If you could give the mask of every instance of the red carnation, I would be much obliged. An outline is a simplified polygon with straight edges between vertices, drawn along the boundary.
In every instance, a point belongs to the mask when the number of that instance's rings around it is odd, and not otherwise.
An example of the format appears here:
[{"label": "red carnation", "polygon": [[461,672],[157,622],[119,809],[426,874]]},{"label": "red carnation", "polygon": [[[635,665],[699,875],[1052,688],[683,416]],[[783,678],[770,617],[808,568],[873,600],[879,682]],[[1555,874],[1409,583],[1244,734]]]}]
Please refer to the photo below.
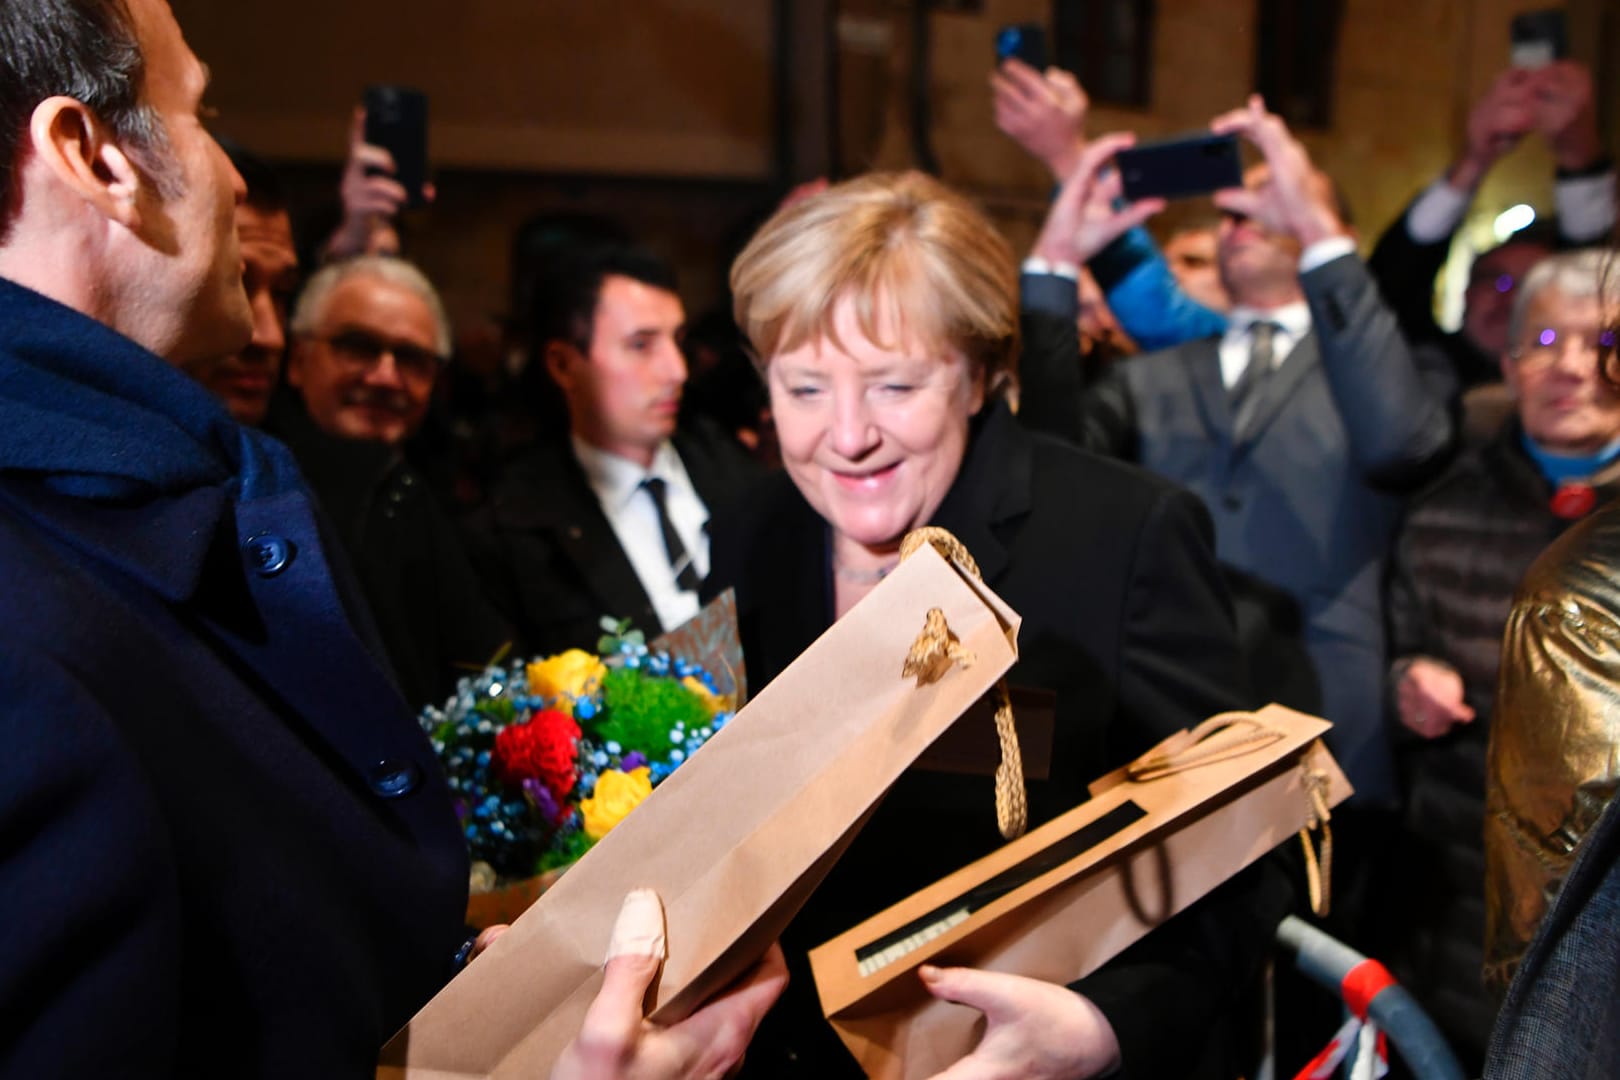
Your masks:
[{"label": "red carnation", "polygon": [[497,732],[493,753],[493,761],[497,774],[506,783],[519,787],[525,779],[534,779],[543,784],[561,807],[577,782],[576,759],[580,729],[570,714],[559,710],[549,709],[540,712],[524,723],[511,725]]}]

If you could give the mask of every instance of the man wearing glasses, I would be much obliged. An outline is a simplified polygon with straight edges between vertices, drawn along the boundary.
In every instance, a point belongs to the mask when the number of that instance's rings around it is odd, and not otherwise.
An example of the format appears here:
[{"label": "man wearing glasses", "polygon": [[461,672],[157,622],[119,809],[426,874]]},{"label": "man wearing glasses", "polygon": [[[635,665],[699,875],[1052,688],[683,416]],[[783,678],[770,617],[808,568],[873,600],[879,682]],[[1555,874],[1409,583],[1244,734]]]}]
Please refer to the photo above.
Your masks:
[{"label": "man wearing glasses", "polygon": [[409,704],[440,704],[453,692],[457,677],[484,666],[510,637],[505,622],[485,598],[453,525],[402,451],[404,441],[421,427],[439,374],[451,350],[450,327],[437,291],[416,267],[400,259],[366,256],[327,266],[310,279],[292,316],[286,381],[302,398],[303,409],[276,403],[266,427],[288,444],[327,515],[336,523]]},{"label": "man wearing glasses", "polygon": [[[1496,971],[1511,966],[1535,925],[1520,913],[1542,909],[1534,888],[1511,904],[1505,898],[1513,885],[1546,883],[1552,839],[1518,832],[1533,818],[1510,798],[1506,811],[1486,815],[1486,747],[1514,729],[1506,712],[1495,710],[1503,637],[1515,590],[1540,552],[1576,520],[1611,500],[1620,483],[1620,389],[1603,377],[1599,354],[1613,355],[1614,342],[1603,316],[1620,301],[1620,279],[1604,279],[1604,252],[1590,250],[1548,257],[1520,282],[1499,357],[1501,375],[1515,397],[1514,413],[1494,440],[1459,457],[1440,480],[1414,502],[1398,539],[1387,596],[1395,708],[1407,737],[1399,752],[1407,798],[1393,879],[1403,882],[1402,914],[1387,953],[1398,976],[1419,998],[1462,1056],[1464,1068],[1479,1071],[1497,1003],[1480,978],[1483,944],[1495,953]],[[1500,883],[1488,898],[1481,835],[1496,848]],[[1494,901],[1499,914],[1488,942],[1486,905]],[[1530,726],[1552,724],[1550,717],[1522,716]],[[1567,788],[1543,806],[1575,798]],[[1532,797],[1545,798],[1559,786],[1543,785]],[[1613,783],[1605,766],[1593,780]],[[1594,744],[1575,736],[1571,746]]]}]

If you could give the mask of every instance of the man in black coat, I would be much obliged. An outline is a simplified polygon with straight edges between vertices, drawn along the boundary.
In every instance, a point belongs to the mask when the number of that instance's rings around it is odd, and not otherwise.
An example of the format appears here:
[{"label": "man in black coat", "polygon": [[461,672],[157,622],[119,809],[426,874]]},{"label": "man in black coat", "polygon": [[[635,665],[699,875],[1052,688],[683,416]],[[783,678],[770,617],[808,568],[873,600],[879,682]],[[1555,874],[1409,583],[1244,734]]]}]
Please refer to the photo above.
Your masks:
[{"label": "man in black coat", "polygon": [[251,323],[233,217],[242,182],[197,119],[207,75],[161,0],[18,0],[0,8],[0,121],[6,131],[0,258],[0,724],[8,743],[0,768],[0,921],[0,1072],[8,1076],[371,1076],[380,1044],[450,977],[463,934],[467,855],[442,777],[361,620],[357,590],[329,557],[333,545],[284,447],[234,423],[221,404],[179,369],[245,346]]},{"label": "man in black coat", "polygon": [[492,598],[508,614],[526,648],[539,653],[595,645],[603,616],[628,619],[650,636],[681,624],[698,610],[697,587],[707,573],[709,517],[738,493],[759,471],[740,446],[709,424],[676,429],[687,368],[679,346],[685,318],[672,271],[661,259],[617,239],[597,238],[558,247],[533,287],[533,355],[567,403],[567,436],[545,439],[512,461],[497,482],[489,506],[474,520],[474,554]]},{"label": "man in black coat", "polygon": [[293,344],[286,366],[291,393],[276,398],[265,429],[287,443],[347,549],[399,682],[413,708],[442,703],[454,690],[457,679],[486,665],[512,636],[503,618],[485,596],[455,526],[404,451],[405,441],[421,427],[435,383],[450,351],[450,327],[437,291],[417,268],[401,259],[364,256],[324,267],[307,283],[291,322]]}]

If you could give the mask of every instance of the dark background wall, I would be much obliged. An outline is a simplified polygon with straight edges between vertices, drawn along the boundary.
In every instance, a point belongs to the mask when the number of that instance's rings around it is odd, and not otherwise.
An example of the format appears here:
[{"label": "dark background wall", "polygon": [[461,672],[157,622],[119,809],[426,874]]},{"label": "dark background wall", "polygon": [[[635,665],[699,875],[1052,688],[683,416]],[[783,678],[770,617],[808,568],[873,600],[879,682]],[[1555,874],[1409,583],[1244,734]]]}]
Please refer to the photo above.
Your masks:
[{"label": "dark background wall", "polygon": [[[221,129],[285,168],[299,206],[332,200],[352,106],[368,81],[421,85],[432,97],[430,146],[440,201],[406,221],[412,253],[443,287],[458,323],[469,330],[506,309],[509,235],[520,221],[538,211],[571,208],[617,215],[679,262],[689,309],[695,313],[720,300],[724,260],[791,182],[830,172],[909,167],[930,155],[944,178],[978,197],[1018,243],[1031,239],[1049,188],[1048,179],[993,127],[986,81],[997,25],[1051,19],[1054,0],[349,0],[172,0],[195,51],[212,66]],[[1303,134],[1314,156],[1338,177],[1355,205],[1367,243],[1450,157],[1468,107],[1507,62],[1509,19],[1517,11],[1548,6],[1548,0],[1343,0],[1325,86],[1333,107],[1329,126]],[[1146,107],[1096,106],[1091,129],[1130,128],[1149,136],[1202,127],[1215,112],[1238,104],[1255,84],[1259,0],[1156,0],[1148,46],[1150,95]],[[1517,202],[1548,208],[1550,163],[1533,139],[1496,168],[1470,217],[1470,234],[1483,244],[1496,213]],[[1576,56],[1620,56],[1620,18],[1611,0],[1569,0]],[[1598,66],[1609,143],[1615,142],[1620,85],[1612,63]],[[917,87],[926,87],[927,116],[915,109]]]}]

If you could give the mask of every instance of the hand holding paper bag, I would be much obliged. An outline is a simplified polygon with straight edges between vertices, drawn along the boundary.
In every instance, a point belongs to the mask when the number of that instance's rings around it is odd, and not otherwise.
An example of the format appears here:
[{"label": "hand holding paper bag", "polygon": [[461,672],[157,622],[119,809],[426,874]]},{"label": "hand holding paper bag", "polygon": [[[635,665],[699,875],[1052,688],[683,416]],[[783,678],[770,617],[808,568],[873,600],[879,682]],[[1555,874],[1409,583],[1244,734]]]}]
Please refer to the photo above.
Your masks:
[{"label": "hand holding paper bag", "polygon": [[787,972],[780,948],[774,944],[754,970],[689,1017],[666,1028],[645,1021],[643,1002],[667,955],[663,908],[655,891],[643,889],[627,894],[613,929],[602,986],[586,1014],[579,1034],[566,1048],[551,1072],[551,1080],[673,1080],[724,1075],[739,1063],[758,1024],[786,984]]},{"label": "hand holding paper bag", "polygon": [[927,989],[935,998],[976,1008],[986,1017],[985,1033],[972,1053],[937,1075],[932,1080],[1055,1080],[1102,1075],[1120,1064],[1121,1051],[1117,1037],[1104,1015],[1090,1000],[1063,986],[1009,974],[966,968],[939,968],[926,964],[917,971]]}]

